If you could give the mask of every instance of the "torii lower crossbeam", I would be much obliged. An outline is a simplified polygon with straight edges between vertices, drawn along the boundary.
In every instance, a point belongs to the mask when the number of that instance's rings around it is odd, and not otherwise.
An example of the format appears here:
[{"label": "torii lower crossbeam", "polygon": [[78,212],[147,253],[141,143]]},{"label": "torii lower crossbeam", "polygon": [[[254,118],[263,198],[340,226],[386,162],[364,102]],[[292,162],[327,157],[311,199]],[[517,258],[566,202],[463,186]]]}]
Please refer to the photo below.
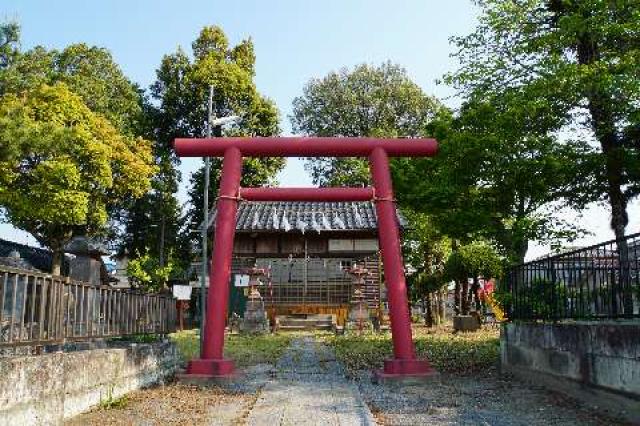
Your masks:
[{"label": "torii lower crossbeam", "polygon": [[[207,311],[203,346],[200,358],[192,360],[188,365],[187,374],[197,376],[214,377],[231,375],[234,370],[233,361],[223,358],[224,330],[226,325],[233,244],[235,232],[237,207],[240,199],[260,201],[374,201],[378,220],[378,236],[383,261],[390,315],[394,357],[384,362],[383,376],[426,376],[434,372],[427,361],[416,358],[412,337],[403,261],[401,256],[400,237],[389,165],[389,155],[415,157],[436,155],[437,143],[432,139],[321,138],[220,138],[216,139],[176,139],[174,145],[178,156],[223,156],[223,166],[218,199],[212,258],[210,262],[210,285],[207,297]],[[272,156],[368,156],[373,184],[373,188],[240,188],[240,183],[243,155],[257,157]]]}]

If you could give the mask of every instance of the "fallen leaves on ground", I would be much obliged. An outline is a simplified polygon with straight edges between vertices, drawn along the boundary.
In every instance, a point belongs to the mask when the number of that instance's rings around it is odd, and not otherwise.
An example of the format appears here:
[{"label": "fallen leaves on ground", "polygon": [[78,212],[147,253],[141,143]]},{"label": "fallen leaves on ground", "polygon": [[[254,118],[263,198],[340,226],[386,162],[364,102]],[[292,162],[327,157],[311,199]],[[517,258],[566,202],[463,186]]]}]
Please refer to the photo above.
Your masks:
[{"label": "fallen leaves on ground", "polygon": [[217,417],[216,410],[228,410],[230,406],[236,407],[249,403],[250,395],[232,394],[217,388],[202,388],[173,384],[166,386],[160,386],[129,393],[126,405],[118,408],[104,409],[96,409],[90,412],[73,418],[64,424],[69,426],[82,425],[134,425],[138,424],[151,425],[179,424],[202,425],[209,424],[211,420]]},{"label": "fallen leaves on ground", "polygon": [[[226,357],[234,360],[237,366],[241,367],[264,363],[274,363],[284,352],[289,345],[293,334],[275,334],[253,335],[227,334],[225,337],[225,344],[224,351]],[[187,361],[199,355],[199,334],[194,330],[189,330],[175,333],[170,336],[172,340],[176,343],[178,350],[183,361]]]},{"label": "fallen leaves on ground", "polygon": [[[417,326],[414,330],[414,340],[418,357],[427,358],[438,371],[454,373],[468,373],[483,370],[496,365],[499,355],[499,332],[495,329],[485,329],[474,332],[454,334],[450,328],[435,328],[431,329]],[[363,335],[351,334],[340,336],[325,336],[325,340],[334,347],[338,360],[342,362],[350,373],[359,370],[369,370],[381,367],[384,359],[391,357],[393,350],[391,334],[382,334],[368,333]]]}]

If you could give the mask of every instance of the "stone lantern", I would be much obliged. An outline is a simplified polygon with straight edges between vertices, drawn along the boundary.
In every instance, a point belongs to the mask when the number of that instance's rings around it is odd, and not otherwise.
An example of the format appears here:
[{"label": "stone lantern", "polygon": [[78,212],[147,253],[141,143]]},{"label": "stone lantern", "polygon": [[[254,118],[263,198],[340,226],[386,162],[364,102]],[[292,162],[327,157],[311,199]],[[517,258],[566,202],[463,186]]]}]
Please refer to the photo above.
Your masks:
[{"label": "stone lantern", "polygon": [[347,271],[352,276],[353,291],[348,319],[348,328],[357,330],[360,334],[364,329],[369,327],[369,312],[363,291],[363,286],[365,283],[365,277],[369,275],[369,270],[354,264],[354,266]]},{"label": "stone lantern", "polygon": [[253,267],[245,271],[249,276],[249,292],[242,323],[241,331],[248,333],[266,333],[269,329],[268,317],[265,309],[263,299],[257,287],[261,284],[260,279],[266,275],[265,269]]},{"label": "stone lantern", "polygon": [[70,261],[70,268],[69,277],[73,280],[86,282],[92,285],[107,285],[109,282],[109,276],[102,260],[102,256],[109,255],[109,250],[105,243],[101,240],[84,236],[75,236],[64,248],[65,252],[76,256]]}]

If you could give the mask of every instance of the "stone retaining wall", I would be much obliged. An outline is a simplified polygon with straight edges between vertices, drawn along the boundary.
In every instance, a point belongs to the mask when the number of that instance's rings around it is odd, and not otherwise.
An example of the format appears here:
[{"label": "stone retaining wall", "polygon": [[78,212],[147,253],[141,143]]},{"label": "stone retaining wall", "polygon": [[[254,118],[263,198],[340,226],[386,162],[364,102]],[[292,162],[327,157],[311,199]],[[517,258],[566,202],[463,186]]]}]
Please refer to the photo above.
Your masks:
[{"label": "stone retaining wall", "polygon": [[127,344],[122,347],[76,351],[67,353],[63,352],[33,356],[21,356],[0,358],[0,426],[9,425],[40,425],[61,424],[64,419],[72,417],[111,398],[116,399],[133,390],[160,382],[174,374],[179,362],[179,358],[175,346],[168,342],[146,344]]},{"label": "stone retaining wall", "polygon": [[501,367],[503,371],[511,372],[555,389],[569,393],[573,396],[615,411],[619,407],[622,415],[640,421],[640,321],[623,321],[597,322],[588,322],[548,324],[524,323],[506,323],[501,330]]}]

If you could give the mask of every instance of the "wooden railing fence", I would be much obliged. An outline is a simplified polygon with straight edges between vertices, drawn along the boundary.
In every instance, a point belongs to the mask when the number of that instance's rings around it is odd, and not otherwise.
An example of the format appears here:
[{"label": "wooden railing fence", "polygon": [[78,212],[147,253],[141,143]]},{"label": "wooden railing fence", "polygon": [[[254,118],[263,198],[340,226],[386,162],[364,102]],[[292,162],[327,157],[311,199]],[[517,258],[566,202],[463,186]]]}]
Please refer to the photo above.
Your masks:
[{"label": "wooden railing fence", "polygon": [[96,286],[34,271],[9,268],[0,266],[0,348],[17,346],[58,344],[70,341],[141,334],[167,334],[175,331],[176,311],[175,301],[171,295],[159,294],[146,294],[138,291],[117,289],[105,286]]}]

